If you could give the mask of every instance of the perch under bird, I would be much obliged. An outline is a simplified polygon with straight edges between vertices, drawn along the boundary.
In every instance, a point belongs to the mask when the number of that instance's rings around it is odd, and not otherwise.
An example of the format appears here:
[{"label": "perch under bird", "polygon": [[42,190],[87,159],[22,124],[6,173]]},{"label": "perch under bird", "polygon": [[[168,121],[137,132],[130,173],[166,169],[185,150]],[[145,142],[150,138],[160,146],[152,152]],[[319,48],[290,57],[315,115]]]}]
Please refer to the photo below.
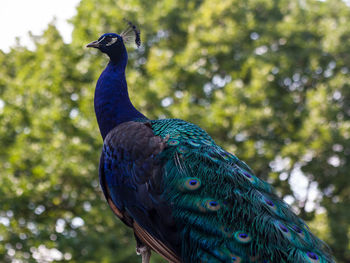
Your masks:
[{"label": "perch under bird", "polygon": [[125,73],[128,57],[125,42],[135,41],[140,46],[140,31],[129,21],[128,28],[121,34],[109,33],[102,35],[98,40],[86,45],[98,49],[109,56],[110,61],[97,82],[94,100],[95,111],[101,134],[104,141],[99,170],[101,187],[109,205],[118,218],[134,230],[137,246],[137,253],[142,255],[142,262],[149,262],[152,249],[170,262],[234,262],[238,263],[259,262],[292,262],[323,263],[334,262],[327,246],[310,232],[306,224],[292,212],[291,208],[275,194],[270,185],[257,177],[247,165],[232,154],[215,144],[212,138],[201,128],[191,123],[178,119],[151,120],[135,109],[129,98]]}]

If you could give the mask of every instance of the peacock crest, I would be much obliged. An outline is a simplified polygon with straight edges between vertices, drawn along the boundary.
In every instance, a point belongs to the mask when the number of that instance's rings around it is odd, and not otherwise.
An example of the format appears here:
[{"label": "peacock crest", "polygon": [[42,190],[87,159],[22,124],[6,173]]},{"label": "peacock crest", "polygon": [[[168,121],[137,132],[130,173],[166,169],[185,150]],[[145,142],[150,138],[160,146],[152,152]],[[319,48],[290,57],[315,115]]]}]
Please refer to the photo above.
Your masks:
[{"label": "peacock crest", "polygon": [[134,42],[138,46],[136,47],[140,47],[141,43],[140,32],[138,28],[131,22],[125,19],[123,20],[128,24],[127,28],[120,34],[125,44],[130,44]]}]

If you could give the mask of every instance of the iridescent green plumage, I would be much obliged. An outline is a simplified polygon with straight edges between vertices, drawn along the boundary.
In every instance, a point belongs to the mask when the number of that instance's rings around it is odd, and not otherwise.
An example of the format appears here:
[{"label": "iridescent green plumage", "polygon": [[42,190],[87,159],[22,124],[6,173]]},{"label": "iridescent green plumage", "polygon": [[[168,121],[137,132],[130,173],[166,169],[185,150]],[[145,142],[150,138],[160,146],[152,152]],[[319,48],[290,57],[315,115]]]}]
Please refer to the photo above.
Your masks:
[{"label": "iridescent green plumage", "polygon": [[290,207],[275,195],[270,185],[256,177],[248,166],[233,155],[227,152],[217,145],[207,133],[196,125],[177,119],[150,121],[154,134],[166,140],[168,147],[162,152],[160,157],[164,164],[164,173],[163,178],[164,196],[172,205],[173,216],[182,230],[182,261],[187,262],[321,262],[333,262],[326,245],[312,234],[304,222],[293,213]]}]

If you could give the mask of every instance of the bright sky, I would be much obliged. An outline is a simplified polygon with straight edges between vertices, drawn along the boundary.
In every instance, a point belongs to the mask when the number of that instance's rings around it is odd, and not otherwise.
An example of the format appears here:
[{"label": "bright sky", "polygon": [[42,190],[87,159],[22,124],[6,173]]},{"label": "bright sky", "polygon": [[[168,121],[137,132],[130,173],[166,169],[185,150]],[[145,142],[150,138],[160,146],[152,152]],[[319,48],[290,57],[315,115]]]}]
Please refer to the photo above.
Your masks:
[{"label": "bright sky", "polygon": [[66,42],[71,41],[71,36],[72,28],[66,20],[74,16],[76,12],[75,8],[81,0],[0,0],[0,49],[4,51],[9,51],[9,47],[15,45],[15,37],[20,37],[22,44],[31,47],[28,35],[28,31],[30,31],[35,35],[41,34],[46,28],[48,23],[50,23],[56,17],[56,24]]}]

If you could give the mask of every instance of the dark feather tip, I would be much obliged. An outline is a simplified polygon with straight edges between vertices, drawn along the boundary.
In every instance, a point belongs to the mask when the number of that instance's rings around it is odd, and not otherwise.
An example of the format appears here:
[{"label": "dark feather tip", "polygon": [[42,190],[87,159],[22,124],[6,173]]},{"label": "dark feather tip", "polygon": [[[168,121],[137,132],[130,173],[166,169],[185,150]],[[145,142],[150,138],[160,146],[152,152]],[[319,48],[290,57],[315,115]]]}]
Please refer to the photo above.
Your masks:
[{"label": "dark feather tip", "polygon": [[140,31],[132,22],[125,19],[123,20],[128,24],[128,28],[121,33],[121,35],[124,41],[128,42],[130,37],[130,34],[134,34],[135,44],[136,42],[137,47],[140,47],[141,43],[140,35]]}]

